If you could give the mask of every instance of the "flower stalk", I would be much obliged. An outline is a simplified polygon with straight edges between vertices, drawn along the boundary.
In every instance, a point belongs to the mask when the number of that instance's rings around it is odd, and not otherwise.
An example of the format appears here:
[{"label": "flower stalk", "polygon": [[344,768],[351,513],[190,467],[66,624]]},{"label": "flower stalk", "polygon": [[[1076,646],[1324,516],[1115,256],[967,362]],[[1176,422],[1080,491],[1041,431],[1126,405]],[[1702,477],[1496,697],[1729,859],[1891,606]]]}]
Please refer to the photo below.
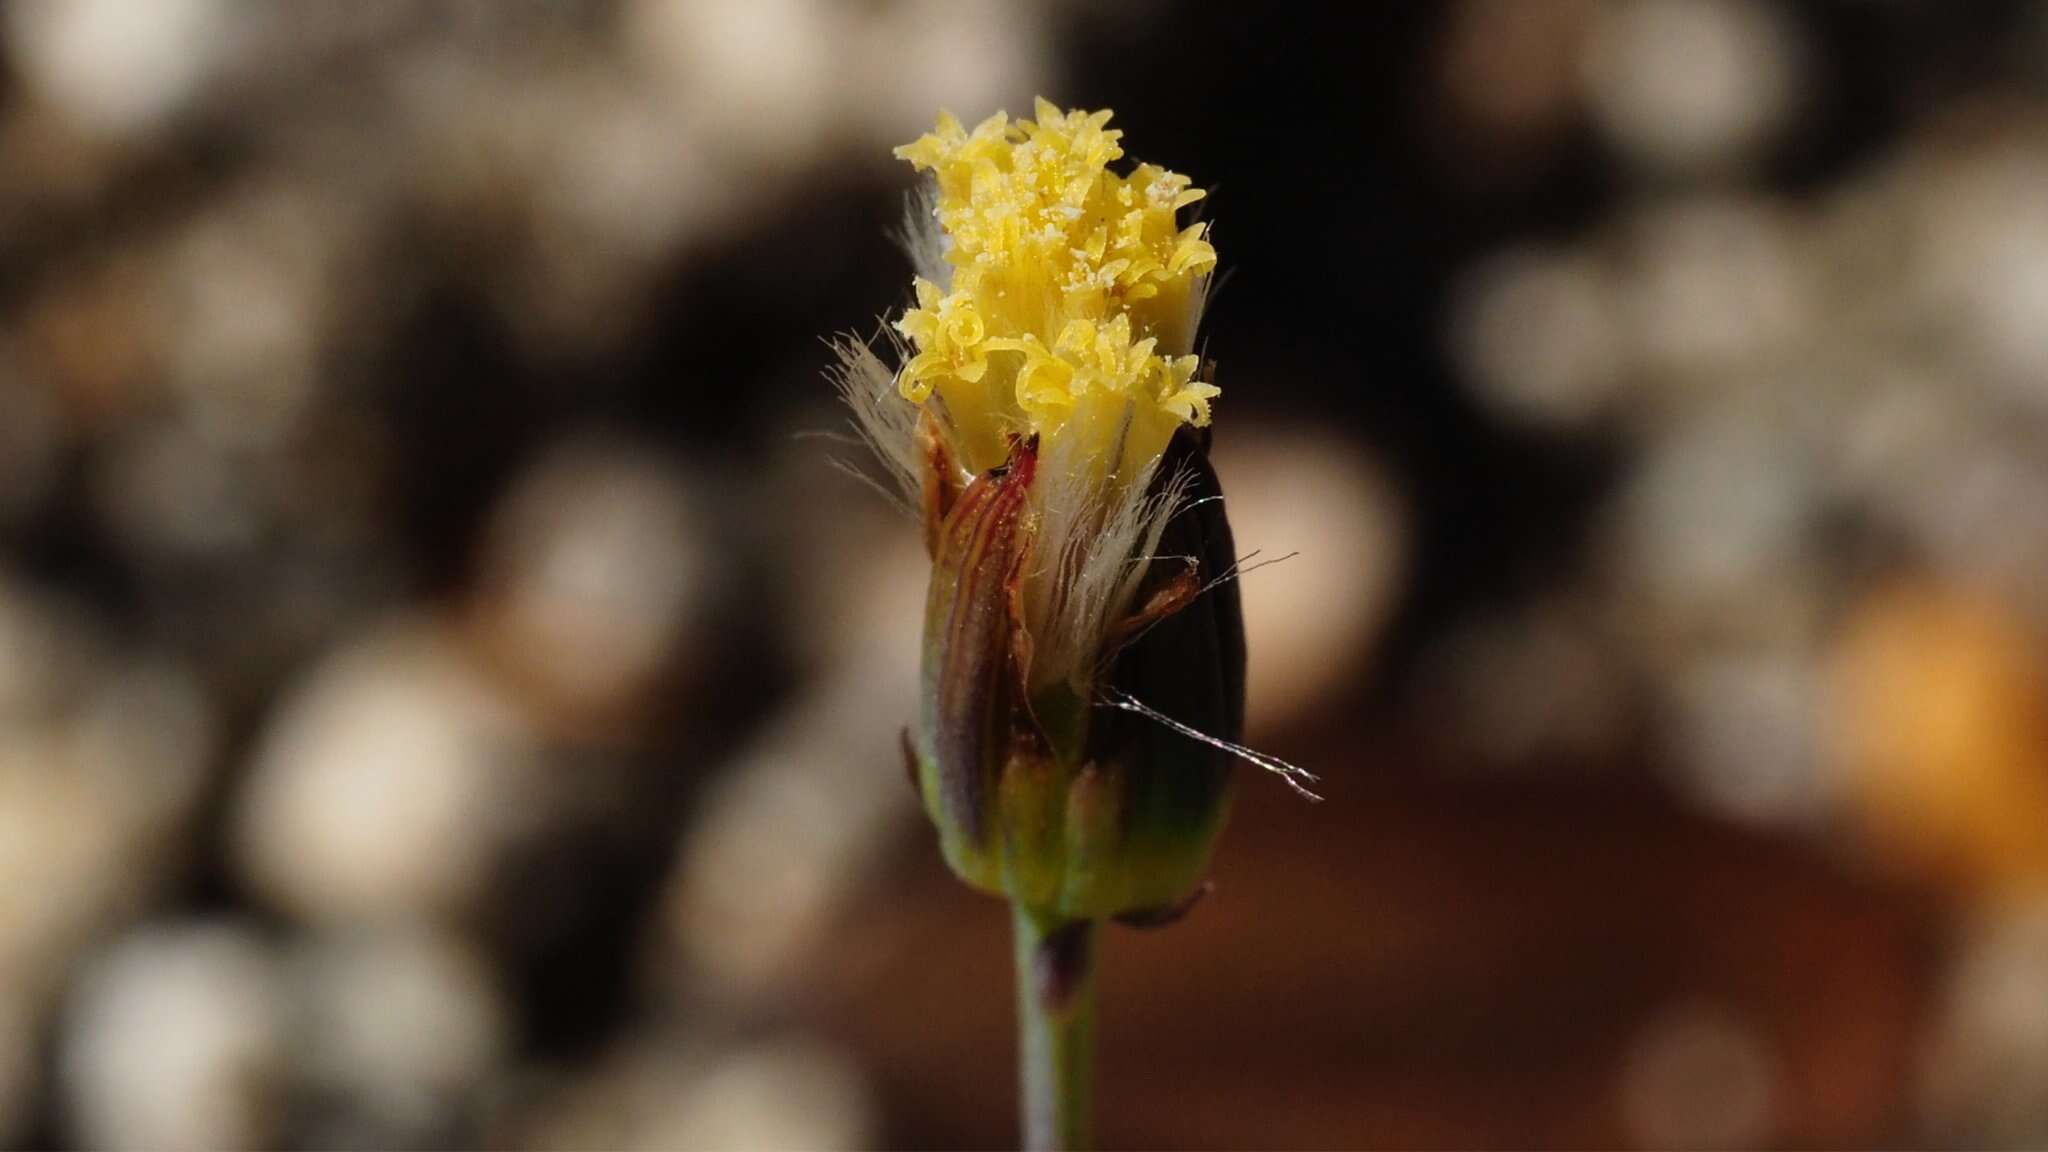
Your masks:
[{"label": "flower stalk", "polygon": [[1098,925],[1091,921],[1064,921],[1038,917],[1020,904],[1012,904],[1016,963],[1020,1105],[1023,1146],[1029,1152],[1070,1152],[1090,1146],[1094,1034],[1096,1018],[1096,964]]}]

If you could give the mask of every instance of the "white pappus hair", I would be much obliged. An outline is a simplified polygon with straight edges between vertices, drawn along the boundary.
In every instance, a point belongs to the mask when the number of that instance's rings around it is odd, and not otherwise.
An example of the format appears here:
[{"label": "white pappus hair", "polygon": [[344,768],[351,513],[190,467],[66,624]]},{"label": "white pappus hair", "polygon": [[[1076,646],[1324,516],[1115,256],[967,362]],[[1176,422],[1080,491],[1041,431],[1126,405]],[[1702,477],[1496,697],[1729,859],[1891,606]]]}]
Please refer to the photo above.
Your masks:
[{"label": "white pappus hair", "polygon": [[852,413],[854,429],[882,463],[904,507],[915,508],[921,483],[915,431],[919,415],[918,407],[899,393],[895,372],[878,357],[868,342],[846,335],[831,342],[835,362],[827,371],[836,389]]},{"label": "white pappus hair", "polygon": [[914,274],[935,284],[943,291],[950,289],[952,268],[946,256],[951,243],[938,218],[938,190],[935,180],[926,179],[906,199],[904,218],[896,239],[910,260]]},{"label": "white pappus hair", "polygon": [[1154,489],[1156,461],[1134,477],[1093,480],[1086,461],[1063,461],[1055,457],[1040,457],[1039,474],[1043,479],[1034,503],[1040,521],[1033,566],[1025,581],[1025,613],[1034,643],[1028,675],[1034,687],[1065,681],[1079,686],[1093,677],[1109,628],[1128,614],[1169,520],[1184,506],[1188,476],[1178,472]]}]

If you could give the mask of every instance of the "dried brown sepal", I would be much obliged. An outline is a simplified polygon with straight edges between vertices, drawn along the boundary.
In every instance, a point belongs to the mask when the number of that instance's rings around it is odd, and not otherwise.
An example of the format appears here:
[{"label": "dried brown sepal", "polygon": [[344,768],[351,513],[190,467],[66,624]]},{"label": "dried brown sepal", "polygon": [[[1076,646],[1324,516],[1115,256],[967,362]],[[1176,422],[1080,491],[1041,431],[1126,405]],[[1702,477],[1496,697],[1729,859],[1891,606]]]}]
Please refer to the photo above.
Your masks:
[{"label": "dried brown sepal", "polygon": [[1029,492],[1036,468],[1035,446],[1020,441],[1006,465],[983,474],[965,487],[949,510],[938,538],[926,610],[923,709],[919,731],[930,745],[922,750],[935,766],[940,813],[972,844],[986,840],[992,783],[1010,753],[1012,723],[1020,702],[1013,650],[1015,583],[1029,550],[1025,529]]},{"label": "dried brown sepal", "polygon": [[1111,626],[1105,647],[1106,652],[1115,653],[1156,623],[1184,609],[1200,594],[1202,588],[1198,563],[1190,560],[1182,571],[1165,577],[1151,589],[1144,602],[1137,610]]},{"label": "dried brown sepal", "polygon": [[963,485],[960,467],[953,457],[931,412],[927,410],[919,416],[915,431],[917,456],[920,466],[920,503],[928,555],[936,559],[941,535],[946,521],[961,493]]}]

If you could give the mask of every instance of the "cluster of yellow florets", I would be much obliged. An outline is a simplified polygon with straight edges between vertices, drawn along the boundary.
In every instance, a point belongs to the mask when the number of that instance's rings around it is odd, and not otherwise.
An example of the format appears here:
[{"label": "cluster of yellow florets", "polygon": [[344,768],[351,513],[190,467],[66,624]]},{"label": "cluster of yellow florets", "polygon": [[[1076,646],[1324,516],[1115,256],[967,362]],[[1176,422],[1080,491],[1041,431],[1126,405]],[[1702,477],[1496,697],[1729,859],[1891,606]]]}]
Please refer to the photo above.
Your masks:
[{"label": "cluster of yellow florets", "polygon": [[1158,457],[1179,424],[1207,425],[1214,385],[1196,380],[1192,338],[1206,281],[1217,260],[1202,224],[1179,227],[1178,211],[1204,197],[1185,177],[1146,163],[1121,176],[1108,167],[1124,155],[1108,112],[1066,112],[1040,99],[1033,120],[1012,121],[1000,112],[970,130],[943,114],[934,130],[895,154],[936,177],[936,218],[945,235],[950,284],[916,280],[916,302],[896,325],[916,351],[898,375],[902,394],[920,405],[939,394],[964,464],[976,472],[1001,462],[1009,432],[1037,434],[1044,449],[1062,444],[1101,476],[1130,478]]}]

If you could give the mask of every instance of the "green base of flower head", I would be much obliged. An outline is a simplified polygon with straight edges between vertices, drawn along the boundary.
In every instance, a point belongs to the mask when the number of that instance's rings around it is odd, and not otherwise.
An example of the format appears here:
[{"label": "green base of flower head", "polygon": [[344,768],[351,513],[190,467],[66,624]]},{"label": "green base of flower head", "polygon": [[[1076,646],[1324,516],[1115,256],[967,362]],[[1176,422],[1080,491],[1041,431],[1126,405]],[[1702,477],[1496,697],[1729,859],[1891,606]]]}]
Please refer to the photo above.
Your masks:
[{"label": "green base of flower head", "polygon": [[942,806],[934,803],[937,769],[927,760],[921,768],[928,811],[940,831],[941,852],[954,873],[977,890],[1022,905],[1045,918],[1099,920],[1171,909],[1185,904],[1204,883],[1215,844],[1227,817],[1228,800],[1197,806],[1135,804],[1119,793],[1136,773],[1112,773],[1092,766],[1072,767],[1053,761],[1012,761],[1002,774],[989,835],[974,839],[944,819]]},{"label": "green base of flower head", "polygon": [[[1031,755],[1014,749],[996,774],[985,827],[973,830],[947,817],[939,764],[929,756],[919,756],[920,789],[949,867],[969,885],[1050,918],[1095,921],[1183,906],[1204,882],[1213,850],[1228,815],[1228,775],[1215,751],[1110,712],[1093,725],[1098,741],[1106,724],[1139,738],[1132,753],[1112,758],[1108,767],[1072,754]],[[1039,695],[1030,712],[1059,745],[1077,752],[1088,745],[1090,711],[1071,691],[1060,688]]]}]

